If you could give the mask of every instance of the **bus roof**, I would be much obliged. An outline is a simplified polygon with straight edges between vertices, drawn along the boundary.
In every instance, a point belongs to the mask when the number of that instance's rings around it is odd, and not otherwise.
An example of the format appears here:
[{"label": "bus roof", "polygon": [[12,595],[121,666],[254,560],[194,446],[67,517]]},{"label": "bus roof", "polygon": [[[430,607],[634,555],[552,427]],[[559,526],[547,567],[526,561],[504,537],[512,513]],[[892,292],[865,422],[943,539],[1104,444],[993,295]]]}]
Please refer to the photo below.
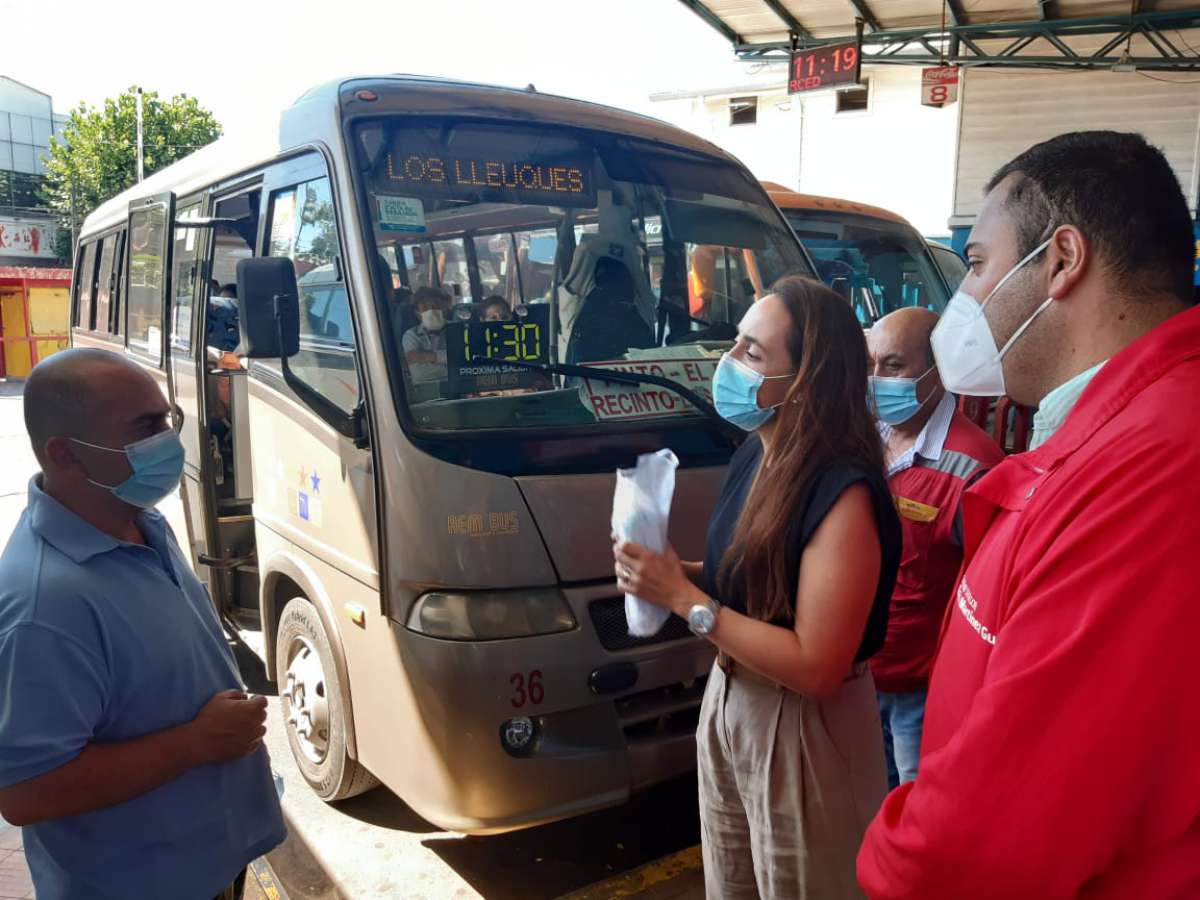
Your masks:
[{"label": "bus roof", "polygon": [[761,182],[773,202],[783,210],[806,210],[857,214],[893,222],[912,228],[911,224],[901,216],[886,209],[841,199],[800,193],[773,182]]},{"label": "bus roof", "polygon": [[[270,162],[283,153],[322,140],[333,146],[341,141],[337,113],[340,104],[355,112],[402,113],[418,115],[461,114],[501,121],[551,122],[576,127],[612,131],[647,140],[668,143],[738,164],[729,154],[703,139],[654,118],[594,103],[528,90],[414,75],[387,75],[339,79],[311,88],[277,116],[263,116],[260,127],[222,138],[154,174],[99,206],[86,219],[80,233],[84,235],[111,227],[126,218],[131,200],[170,190],[181,196]],[[378,93],[378,101],[364,101],[354,96],[365,89]]]}]

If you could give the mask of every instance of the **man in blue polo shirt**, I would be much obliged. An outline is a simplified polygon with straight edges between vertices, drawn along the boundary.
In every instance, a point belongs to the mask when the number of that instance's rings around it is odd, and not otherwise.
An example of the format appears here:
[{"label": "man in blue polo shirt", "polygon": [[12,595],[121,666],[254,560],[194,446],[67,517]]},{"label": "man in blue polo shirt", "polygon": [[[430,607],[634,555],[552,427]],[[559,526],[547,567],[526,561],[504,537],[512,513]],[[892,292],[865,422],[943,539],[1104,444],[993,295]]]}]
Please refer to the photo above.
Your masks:
[{"label": "man in blue polo shirt", "polygon": [[42,472],[29,485],[28,505],[0,561],[0,815],[23,828],[25,852],[39,899],[164,897],[204,899],[237,896],[247,863],[281,843],[286,834],[264,747],[265,698],[248,698],[206,590],[189,568],[164,518],[151,508],[178,486],[184,454],[162,392],[147,374],[121,356],[98,350],[64,350],[35,368],[25,387],[25,421]]}]

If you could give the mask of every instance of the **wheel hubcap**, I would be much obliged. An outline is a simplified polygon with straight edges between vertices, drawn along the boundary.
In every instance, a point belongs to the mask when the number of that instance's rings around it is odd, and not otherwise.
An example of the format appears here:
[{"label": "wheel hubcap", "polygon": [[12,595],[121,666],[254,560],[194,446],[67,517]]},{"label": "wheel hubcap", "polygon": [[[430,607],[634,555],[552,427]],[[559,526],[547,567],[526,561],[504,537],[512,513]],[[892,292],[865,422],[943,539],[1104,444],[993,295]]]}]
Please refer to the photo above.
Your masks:
[{"label": "wheel hubcap", "polygon": [[329,709],[325,676],[316,647],[304,637],[297,635],[289,646],[284,691],[286,702],[287,724],[303,753],[314,763],[321,763],[328,753],[329,737]]}]

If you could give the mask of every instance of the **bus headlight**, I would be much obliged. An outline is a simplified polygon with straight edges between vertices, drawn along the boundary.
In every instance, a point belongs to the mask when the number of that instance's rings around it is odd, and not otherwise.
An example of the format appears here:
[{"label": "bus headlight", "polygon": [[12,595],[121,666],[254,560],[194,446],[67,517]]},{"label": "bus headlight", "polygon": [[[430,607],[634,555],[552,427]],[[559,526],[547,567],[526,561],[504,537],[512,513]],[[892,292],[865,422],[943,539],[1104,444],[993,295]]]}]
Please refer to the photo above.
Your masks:
[{"label": "bus headlight", "polygon": [[430,592],[419,597],[410,614],[406,627],[420,634],[443,639],[484,641],[559,633],[576,628],[576,621],[565,599],[557,589],[542,588],[514,591],[494,591]]}]

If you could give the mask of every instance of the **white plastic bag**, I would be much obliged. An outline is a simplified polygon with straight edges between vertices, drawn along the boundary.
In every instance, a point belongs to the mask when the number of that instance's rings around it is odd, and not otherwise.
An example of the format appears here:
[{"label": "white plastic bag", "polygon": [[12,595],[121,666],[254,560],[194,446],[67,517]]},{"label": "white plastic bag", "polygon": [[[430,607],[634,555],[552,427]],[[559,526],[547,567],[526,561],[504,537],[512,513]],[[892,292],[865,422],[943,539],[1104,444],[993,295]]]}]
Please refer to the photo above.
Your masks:
[{"label": "white plastic bag", "polygon": [[[636,469],[618,469],[612,515],[612,529],[619,539],[636,543],[660,554],[666,549],[668,525],[678,459],[671,450],[666,449],[638,457]],[[625,606],[629,634],[636,637],[649,637],[658,632],[669,617],[670,611],[626,593]]]}]

